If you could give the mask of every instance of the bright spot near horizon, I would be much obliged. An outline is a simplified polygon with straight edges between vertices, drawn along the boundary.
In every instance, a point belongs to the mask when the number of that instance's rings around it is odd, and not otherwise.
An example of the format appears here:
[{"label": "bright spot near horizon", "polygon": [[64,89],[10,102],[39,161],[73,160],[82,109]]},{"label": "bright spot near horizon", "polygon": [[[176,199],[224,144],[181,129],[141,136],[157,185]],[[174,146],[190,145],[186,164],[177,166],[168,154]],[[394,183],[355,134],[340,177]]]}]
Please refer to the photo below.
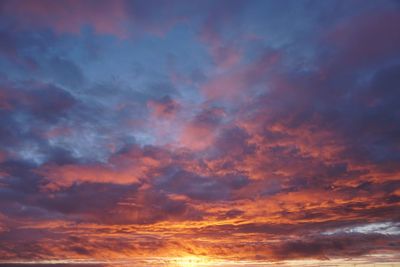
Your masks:
[{"label": "bright spot near horizon", "polygon": [[214,261],[206,257],[196,256],[184,256],[182,257],[174,258],[170,260],[171,267],[192,267],[209,266],[213,265],[214,266],[218,264]]}]

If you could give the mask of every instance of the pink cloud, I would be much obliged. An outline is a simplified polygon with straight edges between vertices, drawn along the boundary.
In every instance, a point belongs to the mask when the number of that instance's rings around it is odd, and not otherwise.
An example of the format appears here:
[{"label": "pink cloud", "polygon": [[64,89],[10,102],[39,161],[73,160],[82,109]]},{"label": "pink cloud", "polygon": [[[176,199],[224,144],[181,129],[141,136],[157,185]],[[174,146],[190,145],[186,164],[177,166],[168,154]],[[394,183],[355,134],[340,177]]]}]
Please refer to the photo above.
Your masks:
[{"label": "pink cloud", "polygon": [[5,151],[1,151],[0,149],[0,163],[5,162],[3,161],[7,160],[7,153]]},{"label": "pink cloud", "polygon": [[43,188],[50,190],[58,190],[59,188],[68,187],[76,183],[83,183],[87,182],[102,183],[127,184],[132,184],[154,176],[159,168],[168,162],[168,155],[164,153],[153,151],[150,149],[142,149],[138,147],[134,147],[125,153],[113,155],[106,163],[86,164],[45,165],[34,171],[47,179],[48,183]]},{"label": "pink cloud", "polygon": [[203,150],[209,148],[214,143],[216,136],[218,132],[218,128],[220,121],[224,116],[225,114],[223,110],[218,108],[211,108],[203,111],[199,114],[191,121],[183,126],[179,139],[179,144],[183,146],[192,150]]},{"label": "pink cloud", "polygon": [[202,91],[208,99],[219,99],[221,98],[234,99],[250,91],[256,85],[262,82],[266,77],[269,70],[278,63],[280,56],[278,53],[268,53],[256,61],[233,70],[217,75],[203,85],[201,89]]},{"label": "pink cloud", "polygon": [[221,1],[216,4],[206,19],[201,29],[199,38],[207,46],[215,64],[220,68],[225,69],[229,69],[237,65],[243,57],[243,51],[237,44],[237,40],[241,39],[240,34],[235,34],[234,38],[233,36],[228,37],[225,31],[228,27],[237,29],[239,26],[237,22],[238,18],[236,13],[243,8],[243,2],[239,1],[233,1],[227,2]]},{"label": "pink cloud", "polygon": [[190,124],[184,127],[179,140],[180,144],[190,149],[195,150],[202,150],[208,148],[214,142],[215,136],[215,131],[213,128],[202,125],[194,124]]},{"label": "pink cloud", "polygon": [[229,69],[240,63],[243,56],[243,52],[237,47],[230,42],[223,40],[223,37],[218,33],[206,28],[201,36],[201,40],[206,44],[213,59],[215,64],[219,67],[223,69]]},{"label": "pink cloud", "polygon": [[339,49],[340,57],[335,59],[341,61],[336,64],[345,65],[356,66],[372,63],[397,53],[400,45],[400,31],[397,29],[400,24],[400,12],[395,10],[387,10],[370,13],[365,13],[361,15],[353,17],[342,22],[335,26],[327,35],[325,41]]},{"label": "pink cloud", "polygon": [[152,100],[148,101],[147,105],[151,110],[153,115],[159,118],[171,118],[175,116],[180,107],[179,103],[176,101],[167,96],[159,100]]},{"label": "pink cloud", "polygon": [[52,28],[59,33],[80,33],[82,26],[88,25],[93,27],[97,33],[116,35],[123,38],[127,33],[123,27],[123,23],[127,18],[127,14],[124,0],[106,1],[102,0],[98,1],[61,0],[63,1],[41,0],[36,1],[5,1],[3,7],[8,14],[16,16],[18,23],[18,27],[27,28],[34,26]]}]

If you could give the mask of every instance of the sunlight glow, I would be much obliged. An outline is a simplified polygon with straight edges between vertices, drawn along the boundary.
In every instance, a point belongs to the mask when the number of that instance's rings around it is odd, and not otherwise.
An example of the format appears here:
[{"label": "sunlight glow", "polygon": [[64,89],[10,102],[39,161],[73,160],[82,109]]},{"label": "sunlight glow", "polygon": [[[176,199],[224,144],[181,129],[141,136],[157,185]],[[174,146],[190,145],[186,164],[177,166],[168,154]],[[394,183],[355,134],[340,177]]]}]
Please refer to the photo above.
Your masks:
[{"label": "sunlight glow", "polygon": [[215,266],[216,264],[215,262],[205,257],[191,256],[183,256],[185,257],[174,258],[170,260],[171,267],[191,267],[210,266]]}]

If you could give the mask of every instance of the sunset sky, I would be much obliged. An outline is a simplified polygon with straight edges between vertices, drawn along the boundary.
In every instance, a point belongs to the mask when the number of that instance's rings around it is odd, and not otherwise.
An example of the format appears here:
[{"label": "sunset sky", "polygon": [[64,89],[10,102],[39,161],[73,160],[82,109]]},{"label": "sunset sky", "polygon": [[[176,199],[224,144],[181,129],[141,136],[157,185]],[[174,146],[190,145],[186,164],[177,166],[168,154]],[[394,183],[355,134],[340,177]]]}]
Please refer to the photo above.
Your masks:
[{"label": "sunset sky", "polygon": [[0,265],[31,263],[41,266],[70,266],[89,263],[99,266],[172,266],[176,267],[219,266],[348,266],[378,263],[382,266],[400,266],[400,1],[390,0],[243,0],[148,0],[134,1],[112,0],[0,0]]}]

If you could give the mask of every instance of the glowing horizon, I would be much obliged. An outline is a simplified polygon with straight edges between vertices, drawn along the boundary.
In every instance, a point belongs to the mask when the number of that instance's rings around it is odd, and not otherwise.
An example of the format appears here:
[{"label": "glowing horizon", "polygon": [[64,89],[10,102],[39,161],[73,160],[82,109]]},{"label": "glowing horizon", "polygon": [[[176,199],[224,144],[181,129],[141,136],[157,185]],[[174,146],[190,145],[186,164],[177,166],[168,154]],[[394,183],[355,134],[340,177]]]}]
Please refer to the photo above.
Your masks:
[{"label": "glowing horizon", "polygon": [[[264,267],[273,266],[291,267],[300,266],[312,267],[321,266],[347,266],[368,267],[372,266],[377,267],[393,267],[400,263],[397,258],[392,255],[370,255],[368,256],[359,257],[356,259],[331,259],[330,261],[313,259],[309,260],[268,261],[252,260],[241,260],[233,261],[221,259],[212,259],[205,257],[192,256],[174,257],[151,257],[131,259],[125,259],[106,261],[89,260],[85,259],[55,260],[33,261],[10,261],[0,262],[0,264],[23,265],[50,265],[54,266],[63,265],[69,265],[73,266],[78,265],[106,266],[121,267],[125,266],[144,267],[156,267],[160,266],[169,267],[205,267],[209,266],[218,267],[216,266],[227,267],[244,266],[249,267],[266,266]],[[378,258],[379,262],[375,263]]]}]

